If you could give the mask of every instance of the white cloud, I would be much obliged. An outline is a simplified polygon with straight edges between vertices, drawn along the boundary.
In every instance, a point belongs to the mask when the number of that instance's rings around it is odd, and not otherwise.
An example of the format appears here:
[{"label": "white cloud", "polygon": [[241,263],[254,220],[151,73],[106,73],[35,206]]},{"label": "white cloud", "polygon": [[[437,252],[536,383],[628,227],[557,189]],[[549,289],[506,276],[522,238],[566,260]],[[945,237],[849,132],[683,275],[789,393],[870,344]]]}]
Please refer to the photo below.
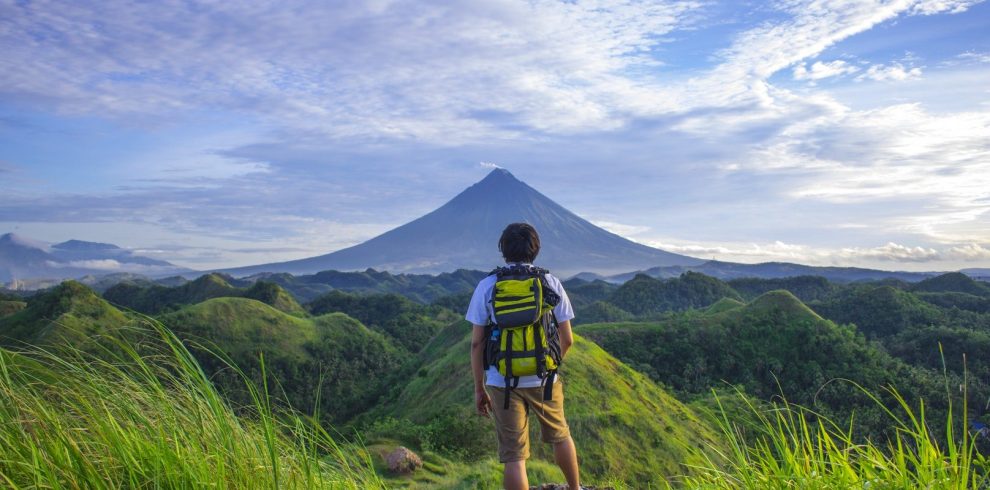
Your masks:
[{"label": "white cloud", "polygon": [[871,248],[843,248],[835,254],[842,259],[870,259],[895,262],[929,262],[941,259],[941,253],[937,250],[920,246],[916,246],[912,247],[890,242],[885,245]]},{"label": "white cloud", "polygon": [[829,47],[851,36],[868,30],[881,23],[905,14],[932,14],[945,12],[954,13],[963,11],[976,1],[924,1],[844,0],[836,1],[806,0],[785,0],[776,4],[783,11],[792,15],[791,19],[778,22],[769,22],[740,34],[731,47],[720,52],[724,61],[706,80],[697,80],[707,89],[736,98],[748,94],[752,98],[766,102],[764,90],[753,81],[765,80],[778,71],[819,54]]},{"label": "white cloud", "polygon": [[892,242],[873,247],[827,247],[790,243],[779,241],[760,243],[689,243],[664,240],[648,242],[650,245],[670,251],[690,255],[701,258],[750,263],[781,261],[823,266],[834,265],[880,267],[890,267],[890,262],[904,265],[921,264],[920,269],[931,269],[933,263],[944,261],[978,261],[990,258],[990,250],[977,244],[969,244],[959,247],[947,247],[937,248],[919,245],[905,245]]},{"label": "white cloud", "polygon": [[777,241],[766,243],[740,243],[736,242],[720,243],[696,243],[666,240],[646,241],[646,244],[669,251],[702,258],[748,262],[782,261],[803,262],[813,260],[813,250],[810,246]]},{"label": "white cloud", "polygon": [[947,250],[946,255],[953,259],[967,261],[990,261],[990,245],[986,246],[975,243],[966,244],[952,247]]},{"label": "white cloud", "polygon": [[855,78],[859,81],[865,80],[882,81],[901,81],[922,77],[922,70],[918,67],[906,67],[900,63],[895,62],[888,65],[880,64],[872,65],[862,74]]},{"label": "white cloud", "polygon": [[[361,151],[335,156],[282,156],[285,150],[319,141],[309,149],[315,154],[342,144],[375,150],[406,141],[399,150],[374,155],[381,160],[405,161],[425,148],[451,148],[435,160],[456,159],[461,169],[479,155],[517,167],[546,156],[593,148],[588,141],[605,134],[605,145],[579,157],[607,169],[593,172],[603,187],[623,177],[630,185],[615,197],[657,215],[658,201],[671,206],[652,226],[598,222],[612,231],[630,236],[658,228],[697,207],[732,216],[738,228],[763,226],[765,221],[820,224],[800,214],[813,207],[822,225],[875,235],[857,243],[885,243],[897,231],[896,243],[912,243],[903,258],[950,252],[927,242],[922,246],[910,241],[920,237],[939,245],[966,241],[988,242],[987,188],[990,188],[990,114],[975,103],[964,111],[934,111],[919,103],[879,104],[870,110],[854,109],[804,83],[792,91],[768,82],[773,74],[793,68],[793,78],[811,82],[855,73],[865,80],[905,80],[923,75],[910,59],[861,68],[843,60],[811,62],[831,46],[885,22],[907,16],[964,11],[973,1],[785,0],[768,4],[780,13],[733,37],[731,46],[714,54],[717,67],[691,70],[674,78],[662,62],[664,37],[689,27],[702,2],[27,3],[6,8],[0,17],[0,92],[59,112],[154,121],[180,120],[198,111],[228,111],[277,130],[267,158],[232,158],[209,149],[249,146],[270,136],[255,134],[211,144],[212,135],[160,155],[144,155],[137,164],[153,166],[152,179],[175,177],[218,192],[156,188],[117,201],[104,196],[45,196],[42,200],[14,200],[8,194],[0,209],[7,220],[48,203],[52,215],[38,220],[133,219],[191,233],[220,233],[240,243],[224,245],[229,251],[259,238],[291,237],[301,248],[320,253],[351,244],[410,218],[410,207],[395,202],[423,202],[386,185],[381,180],[349,186],[335,180],[339,173],[291,179],[285,169],[301,160],[313,168],[348,161],[352,168],[365,163]],[[842,257],[839,252],[782,242],[718,245],[674,244],[674,251],[815,261]],[[846,260],[883,260],[897,255],[893,246],[850,248]],[[673,188],[667,197],[653,190],[666,184],[661,179],[703,175],[699,189]],[[306,256],[306,251],[288,257],[237,255],[238,264]],[[221,266],[223,257],[190,254],[182,259]],[[901,93],[875,83],[850,84],[865,92]],[[454,167],[422,159],[436,175]],[[924,79],[896,86],[901,89],[929,83],[932,71]],[[514,160],[498,144],[521,149]],[[781,212],[772,220],[765,220],[765,206]],[[688,230],[701,229],[704,218],[686,224]],[[341,213],[368,210],[367,215],[341,217]],[[681,193],[707,194],[678,200]]]},{"label": "white cloud", "polygon": [[[0,20],[0,46],[5,52],[0,69],[0,91],[46,104],[62,112],[128,117],[180,115],[206,109],[246,114],[285,127],[325,136],[414,139],[450,145],[492,137],[518,137],[530,130],[559,133],[621,128],[635,116],[654,116],[709,106],[767,100],[765,81],[771,74],[814,56],[835,43],[900,15],[964,11],[971,1],[785,1],[774,4],[793,19],[761,25],[738,36],[720,55],[723,63],[709,73],[684,83],[672,81],[651,51],[665,41],[665,36],[698,22],[705,3],[687,0],[646,1],[600,0],[585,2],[434,2],[295,2],[291,8],[283,2],[189,4],[165,2],[125,3],[35,2],[9,7]],[[797,68],[794,75],[812,80],[856,70],[840,60]],[[874,76],[898,76],[890,66]]]},{"label": "white cloud", "polygon": [[63,262],[46,261],[47,265],[54,268],[79,268],[109,271],[115,271],[120,270],[124,267],[119,261],[111,259],[95,259],[93,260],[82,260]]},{"label": "white cloud", "polygon": [[673,0],[660,2],[601,0],[577,3],[485,2],[298,2],[212,3],[157,2],[137,3],[32,2],[8,7],[0,20],[0,46],[5,52],[0,69],[0,91],[46,102],[60,111],[108,116],[176,115],[204,109],[227,110],[263,118],[291,128],[340,137],[383,137],[453,143],[486,136],[517,134],[511,127],[521,125],[538,130],[560,132],[620,126],[624,111],[637,109],[645,98],[655,97],[628,71],[657,65],[647,54],[665,35],[685,24],[684,15],[701,7],[700,2]]},{"label": "white cloud", "polygon": [[979,3],[984,0],[922,0],[920,1],[915,1],[911,8],[911,12],[916,14],[929,15],[946,12],[951,13],[959,13],[968,9],[969,7]]},{"label": "white cloud", "polygon": [[[909,234],[925,241],[950,242],[990,240],[990,201],[986,197],[986,189],[990,188],[990,111],[930,113],[919,104],[903,104],[862,111],[854,111],[839,105],[822,104],[814,117],[795,118],[763,142],[752,144],[734,159],[737,174],[759,175],[761,179],[780,179],[779,192],[796,204],[835,210],[822,216],[834,226],[853,221],[877,234]],[[776,96],[783,102],[786,93]]]},{"label": "white cloud", "polygon": [[957,55],[957,58],[967,61],[973,61],[979,63],[990,63],[990,52],[984,52],[968,51]]},{"label": "white cloud", "polygon": [[593,220],[592,223],[611,232],[621,236],[628,237],[640,234],[650,230],[648,226],[624,224],[609,221]]},{"label": "white cloud", "polygon": [[831,77],[858,72],[859,68],[849,64],[843,60],[835,60],[828,62],[816,61],[808,68],[803,63],[796,66],[793,70],[793,78],[796,80],[809,80],[813,81]]}]

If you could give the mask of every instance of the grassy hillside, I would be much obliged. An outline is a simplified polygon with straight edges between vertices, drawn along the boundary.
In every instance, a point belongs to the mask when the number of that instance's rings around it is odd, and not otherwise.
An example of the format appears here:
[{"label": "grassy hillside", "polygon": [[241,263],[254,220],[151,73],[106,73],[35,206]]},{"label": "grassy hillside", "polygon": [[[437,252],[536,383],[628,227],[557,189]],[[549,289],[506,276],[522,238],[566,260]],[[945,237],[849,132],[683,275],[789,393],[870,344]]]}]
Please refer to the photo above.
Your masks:
[{"label": "grassy hillside", "polygon": [[576,309],[576,321],[582,323],[615,322],[627,321],[633,318],[632,314],[606,301],[596,301]]},{"label": "grassy hillside", "polygon": [[25,306],[12,314],[0,317],[0,345],[12,346],[35,345],[50,345],[65,340],[72,344],[79,344],[93,337],[129,323],[128,317],[95,294],[91,289],[75,281],[66,281],[49,291],[38,294],[28,299]]},{"label": "grassy hillside", "polygon": [[272,283],[258,282],[246,288],[234,286],[228,281],[229,276],[211,273],[181,285],[172,287],[156,285],[125,283],[118,284],[106,290],[103,297],[112,304],[150,315],[155,315],[180,309],[184,306],[199,303],[210,299],[222,297],[245,297],[259,300],[284,312],[295,315],[304,315],[305,311],[289,293],[279,286]]},{"label": "grassy hillside", "polygon": [[727,298],[722,298],[703,311],[707,314],[717,314],[744,306],[746,306],[744,302],[735,299]]},{"label": "grassy hillside", "polygon": [[[383,388],[384,377],[374,374],[391,372],[403,362],[406,355],[381,334],[370,330],[359,322],[341,313],[323,315],[313,318],[301,318],[286,314],[258,301],[244,298],[215,298],[161,317],[161,321],[183,339],[195,340],[208,346],[214,346],[227,355],[257,382],[262,380],[259,355],[263,354],[270,374],[292,407],[307,413],[313,410],[319,396],[326,421],[341,422],[366,409],[373,403]],[[236,377],[211,355],[195,350],[198,357],[220,386],[225,389],[239,386]],[[245,393],[235,391],[230,394],[240,401],[245,401]]]},{"label": "grassy hillside", "polygon": [[453,272],[435,275],[417,274],[393,274],[386,271],[367,270],[358,272],[325,271],[310,275],[270,274],[266,273],[249,277],[254,279],[277,283],[303,302],[309,302],[326,293],[335,290],[361,294],[379,294],[390,293],[399,294],[420,303],[428,304],[441,297],[456,294],[471,292],[477,284],[488,272],[460,269]]},{"label": "grassy hillside", "polygon": [[958,272],[944,274],[921,281],[911,287],[911,291],[922,292],[953,292],[970,294],[975,296],[990,297],[990,287],[986,283],[977,281],[973,279],[965,274]]},{"label": "grassy hillside", "polygon": [[717,279],[699,273],[687,272],[679,277],[665,280],[655,279],[644,274],[639,274],[621,286],[609,297],[608,301],[619,308],[635,315],[648,315],[670,311],[704,308],[723,298],[742,300],[740,295],[727,284]]},{"label": "grassy hillside", "polygon": [[27,302],[16,300],[0,300],[0,317],[3,317],[11,315],[23,309],[27,306]]},{"label": "grassy hillside", "polygon": [[[312,418],[274,409],[271,393],[245,376],[238,379],[252,396],[249,405],[232,410],[180,341],[164,330],[155,329],[164,349],[146,356],[127,343],[121,344],[120,357],[95,357],[79,352],[0,352],[0,440],[4,443],[0,467],[0,481],[12,488],[196,488],[214,486],[233,489],[282,488],[368,489],[405,487],[494,489],[500,487],[499,465],[490,458],[479,461],[455,461],[424,450],[425,467],[412,477],[390,477],[383,481],[373,470],[383,470],[380,455],[396,442],[375,442],[366,447],[340,441]],[[680,460],[692,464],[691,473],[676,480],[676,488],[986,488],[988,466],[973,439],[932,432],[924,412],[906,405],[892,413],[891,425],[898,424],[898,444],[887,446],[850,440],[844,428],[794,405],[786,404],[769,411],[753,406],[747,424],[726,416],[714,425],[724,449],[719,465],[692,455]],[[602,483],[591,475],[602,444],[608,457],[626,458],[613,463],[644,466],[648,476],[664,475],[665,453],[656,451],[676,438],[713,438],[712,428],[703,425],[658,390],[586,341],[578,340],[573,360],[600,360],[590,375],[578,369],[568,375],[568,405],[585,470],[584,482]],[[549,462],[537,458],[528,464],[532,482],[560,481],[559,475]],[[655,419],[667,426],[659,443],[622,430],[645,427],[641,419]],[[438,348],[464,347],[457,339],[465,326],[454,326],[433,347]],[[588,400],[608,403],[584,408],[597,411],[588,418],[577,404]],[[600,417],[591,434],[582,435],[581,423],[590,421]],[[649,480],[637,478],[626,488],[648,488]],[[606,388],[590,396],[586,392],[603,382]],[[415,413],[426,417],[431,406]]]},{"label": "grassy hillside", "polygon": [[231,355],[256,352],[269,349],[283,354],[301,358],[307,356],[303,344],[317,340],[318,334],[314,322],[309,319],[295,317],[275,309],[259,301],[245,298],[225,297],[208,300],[159,317],[162,322],[182,337],[214,343]]},{"label": "grassy hillside", "polygon": [[257,300],[285,313],[297,316],[306,316],[306,311],[289,292],[276,284],[270,282],[258,281],[253,284],[242,293],[243,297]]},{"label": "grassy hillside", "polygon": [[572,278],[562,282],[562,283],[571,301],[574,306],[581,306],[608,298],[620,286],[600,279],[589,281],[578,278]]},{"label": "grassy hillside", "polygon": [[419,352],[428,342],[443,326],[459,319],[461,315],[439,306],[428,306],[417,303],[397,294],[382,294],[360,295],[338,291],[334,291],[321,296],[306,306],[312,314],[319,315],[334,312],[341,312],[357,319],[370,328],[379,331],[392,338],[401,346],[411,352]]},{"label": "grassy hillside", "polygon": [[941,308],[950,309],[957,309],[980,314],[986,314],[990,313],[990,297],[978,296],[966,293],[956,292],[917,292],[913,294],[920,299],[928,303]]},{"label": "grassy hillside", "polygon": [[823,316],[838,323],[854,324],[869,338],[878,338],[893,335],[912,326],[925,326],[939,323],[944,316],[937,308],[921,300],[909,292],[889,286],[861,286],[847,289],[827,301],[814,305],[815,310]]},{"label": "grassy hillside", "polygon": [[882,391],[883,386],[894,385],[910,400],[924,398],[936,406],[947,402],[941,390],[945,382],[938,372],[910,366],[868,342],[851,327],[841,326],[822,318],[787,291],[772,291],[746,305],[729,308],[712,308],[711,313],[700,315],[672,315],[661,321],[651,322],[586,325],[578,326],[576,331],[594,340],[611,353],[657,380],[685,394],[703,394],[728,382],[763,400],[769,400],[782,394],[794,402],[816,408],[826,413],[846,417],[856,411],[859,427],[868,433],[886,430],[887,425],[882,413],[854,387],[845,382],[828,382],[836,378],[848,378],[873,391]]},{"label": "grassy hillside", "polygon": [[[690,449],[717,443],[714,432],[686,407],[644,376],[625,365],[588,340],[578,337],[561,370],[565,390],[567,418],[580,453],[583,469],[592,482],[611,475],[640,483],[683,474],[689,471],[684,465],[700,462]],[[468,447],[467,455],[482,458],[495,452],[494,429],[490,421],[473,415],[473,388],[469,362],[470,326],[462,321],[445,329],[433,340],[414,362],[420,368],[398,384],[398,388],[384,405],[370,414],[371,420],[383,420],[389,417],[427,426],[436,420],[444,420],[443,433],[431,441],[434,447],[446,445]],[[534,422],[531,435],[533,456],[552,462],[550,448],[538,442],[538,425]],[[397,427],[410,425],[398,422]]]},{"label": "grassy hillside", "polygon": [[0,480],[5,488],[76,488],[99,489],[140,488],[200,488],[214,486],[230,489],[283,488],[325,488],[362,490],[383,487],[360,448],[342,446],[311,419],[291,413],[275,413],[265,391],[241,378],[241,388],[256,390],[250,404],[237,410],[244,416],[237,416],[181,344],[163,332],[158,337],[165,349],[150,356],[141,355],[131,344],[120,344],[120,357],[93,356],[78,352],[62,351],[61,355],[37,351],[16,354],[0,349],[0,437],[4,451],[0,463]]},{"label": "grassy hillside", "polygon": [[[820,315],[837,322],[853,324],[869,338],[878,342],[891,354],[912,365],[938,371],[945,369],[961,377],[968,371],[970,378],[982,386],[975,386],[973,391],[985,397],[986,373],[990,373],[990,360],[985,339],[990,332],[990,296],[979,296],[985,285],[961,274],[950,273],[928,279],[910,287],[869,284],[845,287],[825,300],[811,305]],[[962,363],[965,354],[967,363]]]}]

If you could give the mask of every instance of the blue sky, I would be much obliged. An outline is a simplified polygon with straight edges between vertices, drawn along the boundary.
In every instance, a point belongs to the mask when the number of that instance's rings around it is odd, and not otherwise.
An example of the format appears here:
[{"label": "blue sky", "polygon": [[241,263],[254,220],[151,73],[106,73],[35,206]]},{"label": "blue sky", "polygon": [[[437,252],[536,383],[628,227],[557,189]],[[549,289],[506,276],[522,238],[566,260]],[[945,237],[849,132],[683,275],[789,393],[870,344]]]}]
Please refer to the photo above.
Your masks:
[{"label": "blue sky", "polygon": [[990,266],[990,3],[970,0],[704,1],[486,2],[379,1],[327,2],[0,2],[0,229],[54,242],[71,238],[110,242],[196,269],[232,266],[313,256],[354,244],[426,213],[485,175],[491,162],[498,164],[573,211],[630,239],[684,254],[745,262],[776,260],[908,270],[940,270]]}]

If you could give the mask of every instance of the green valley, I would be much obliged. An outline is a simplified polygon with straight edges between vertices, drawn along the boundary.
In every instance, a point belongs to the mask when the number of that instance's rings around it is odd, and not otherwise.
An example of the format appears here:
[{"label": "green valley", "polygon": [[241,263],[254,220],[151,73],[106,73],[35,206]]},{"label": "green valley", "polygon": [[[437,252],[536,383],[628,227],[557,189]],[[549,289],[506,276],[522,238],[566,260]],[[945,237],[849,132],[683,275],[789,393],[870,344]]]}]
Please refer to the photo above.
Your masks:
[{"label": "green valley", "polygon": [[[850,448],[867,440],[885,441],[897,434],[893,412],[924,402],[927,425],[942,434],[953,412],[956,426],[980,419],[989,391],[986,381],[990,371],[990,316],[983,306],[990,296],[984,283],[953,275],[914,284],[887,281],[844,284],[813,277],[721,280],[689,272],[680,277],[662,280],[639,274],[624,284],[572,279],[564,283],[577,311],[577,339],[560,372],[566,387],[568,420],[579,450],[586,480],[624,488],[719,481],[718,467],[744,473],[732,454],[739,443],[758,451],[760,437],[804,439],[805,435],[774,430],[765,415],[786,411],[814,421],[831,421],[853,432],[822,434],[813,437],[848,437]],[[335,440],[322,439],[323,450],[370,459],[361,464],[381,486],[422,488],[496,488],[500,479],[491,420],[474,416],[468,358],[470,326],[460,318],[473,274],[451,275],[439,283],[424,279],[396,288],[396,275],[326,275],[351,286],[299,298],[277,283],[293,283],[293,276],[244,281],[214,274],[170,285],[128,282],[109,287],[102,296],[72,280],[27,298],[5,297],[0,304],[0,341],[15,373],[26,360],[66,352],[66,362],[99,365],[101,357],[126,355],[154,364],[176,352],[148,323],[156,322],[181,344],[234,416],[252,422],[268,410],[275,419],[311,415]],[[538,443],[538,425],[532,424],[532,481],[561,481],[548,447]],[[391,474],[384,463],[384,455],[401,444],[423,457],[423,467],[409,477]],[[39,354],[30,345],[59,348]],[[278,429],[291,439],[296,429]],[[967,388],[964,395],[945,386]],[[0,468],[4,476],[21,474]]]}]

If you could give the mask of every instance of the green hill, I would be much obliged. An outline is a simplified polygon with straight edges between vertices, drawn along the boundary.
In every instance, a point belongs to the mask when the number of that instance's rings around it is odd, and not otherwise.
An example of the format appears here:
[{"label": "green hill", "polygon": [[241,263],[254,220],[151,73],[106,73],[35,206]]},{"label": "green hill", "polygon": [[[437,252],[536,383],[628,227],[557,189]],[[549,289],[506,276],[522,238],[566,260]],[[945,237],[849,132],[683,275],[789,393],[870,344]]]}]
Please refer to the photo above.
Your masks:
[{"label": "green hill", "polygon": [[[394,371],[405,359],[405,355],[381,334],[373,331],[347,315],[336,313],[310,318],[292,316],[253,299],[231,297],[212,299],[160,317],[161,321],[183,339],[195,340],[208,346],[216,346],[257,382],[262,381],[259,354],[263,353],[269,378],[277,381],[277,387],[294,408],[310,413],[319,394],[323,419],[339,423],[370,407],[382,392],[385,374]],[[197,350],[197,356],[216,383],[236,400],[247,402],[247,394],[234,389],[242,384],[225,366],[210,355]]]},{"label": "green hill", "polygon": [[[686,407],[643,375],[625,365],[590,341],[578,337],[561,370],[565,389],[567,418],[581,457],[583,471],[592,481],[610,474],[640,485],[661,478],[684,474],[691,471],[683,465],[699,463],[690,448],[706,447],[717,440],[713,430]],[[463,321],[443,330],[412,363],[419,368],[397,383],[398,388],[384,405],[368,415],[374,420],[392,418],[422,425],[438,420],[448,421],[439,442],[433,444],[467,447],[469,453],[478,456],[495,453],[494,429],[489,421],[473,414],[473,388],[469,362],[470,326]],[[533,422],[531,434],[531,450],[535,458],[552,462],[551,448],[539,442],[538,424]]]},{"label": "green hill", "polygon": [[576,314],[577,319],[582,323],[620,321],[629,319],[633,315],[606,301],[620,286],[600,280],[588,281],[577,278],[571,278],[562,283]]},{"label": "green hill", "polygon": [[819,321],[823,320],[821,317],[789,291],[783,290],[775,290],[766,293],[758,297],[745,306],[745,313],[749,315],[760,316],[768,316],[776,314],[782,315],[788,319],[795,319],[799,321]]},{"label": "green hill", "polygon": [[595,301],[593,303],[576,308],[576,321],[582,323],[590,323],[627,321],[633,318],[633,315],[625,311],[610,303],[603,301]]},{"label": "green hill", "polygon": [[887,340],[884,345],[891,354],[913,365],[923,366],[935,370],[947,369],[960,375],[966,373],[970,379],[985,383],[990,381],[990,332],[961,328],[939,326],[915,329],[904,332]]},{"label": "green hill", "polygon": [[960,290],[976,292],[982,286],[964,275],[952,273],[928,279],[909,290],[896,287],[871,284],[850,286],[839,290],[825,301],[810,304],[822,316],[838,323],[855,325],[866,337],[879,343],[885,351],[910,365],[939,372],[944,369],[958,377],[968,374],[974,384],[970,391],[974,394],[982,394],[987,390],[985,373],[990,373],[990,358],[985,335],[990,332],[990,296],[977,296]]},{"label": "green hill", "polygon": [[932,406],[946,402],[940,373],[910,366],[868,342],[851,327],[838,325],[819,316],[787,291],[772,291],[743,306],[703,315],[670,316],[659,322],[581,325],[575,329],[621,359],[686,395],[703,394],[726,383],[744,388],[745,392],[768,401],[782,394],[793,402],[815,407],[825,413],[845,417],[856,411],[860,428],[869,432],[887,429],[884,415],[848,383],[828,381],[838,378],[850,379],[875,392],[880,392],[882,387],[891,384],[912,400],[922,397]]},{"label": "green hill", "polygon": [[600,301],[605,300],[619,288],[619,286],[602,280],[587,281],[577,278],[572,278],[562,282],[565,289],[572,304],[576,309]]},{"label": "green hill", "polygon": [[910,290],[918,292],[950,292],[965,293],[977,296],[986,297],[990,297],[990,288],[984,283],[976,281],[967,275],[960,272],[952,272],[923,280],[914,285]]},{"label": "green hill", "polygon": [[943,320],[943,314],[937,308],[921,300],[910,292],[888,286],[875,287],[871,286],[848,288],[827,301],[813,305],[815,311],[825,317],[838,323],[855,324],[868,338],[880,338],[895,334],[908,328],[938,324]]},{"label": "green hill", "polygon": [[961,292],[918,292],[913,294],[920,299],[930,304],[943,308],[950,309],[955,308],[980,314],[985,314],[990,313],[990,297],[983,297]]},{"label": "green hill", "polygon": [[0,318],[11,315],[23,309],[27,306],[27,303],[23,301],[11,300],[0,300]]},{"label": "green hill", "polygon": [[104,333],[129,323],[128,317],[95,294],[91,289],[75,281],[66,281],[50,290],[30,297],[23,308],[9,315],[0,317],[0,345],[13,346],[26,344],[39,345],[51,345],[67,339],[72,344],[80,343],[98,334]]},{"label": "green hill", "polygon": [[260,301],[276,309],[291,315],[300,316],[305,316],[307,311],[300,305],[290,293],[276,284],[270,282],[258,281],[253,284],[242,293],[243,297]]},{"label": "green hill", "polygon": [[245,297],[259,300],[284,312],[295,315],[305,315],[305,311],[289,293],[276,284],[259,281],[246,288],[234,286],[228,281],[229,277],[221,274],[212,273],[203,275],[195,280],[173,287],[128,283],[120,283],[104,291],[104,298],[111,303],[149,315],[154,315],[177,310],[184,306],[195,304],[209,299],[223,297]]},{"label": "green hill", "polygon": [[473,291],[477,283],[488,273],[480,271],[460,269],[452,272],[434,275],[420,274],[393,274],[386,271],[377,271],[373,269],[368,269],[358,272],[346,272],[331,270],[319,272],[315,274],[295,276],[283,273],[275,274],[265,273],[250,277],[276,283],[288,290],[297,298],[305,302],[314,300],[319,296],[334,290],[363,294],[371,294],[396,293],[421,303],[429,303],[443,296]]},{"label": "green hill", "polygon": [[392,338],[401,346],[411,352],[418,352],[444,326],[458,320],[460,316],[443,307],[422,305],[397,294],[382,294],[360,295],[337,291],[332,291],[307,304],[311,314],[318,315],[334,312],[341,312],[357,319],[370,328],[379,331]]},{"label": "green hill", "polygon": [[722,298],[742,299],[740,295],[723,281],[696,272],[686,272],[679,277],[667,280],[659,280],[643,274],[639,274],[618,288],[607,301],[618,307],[635,315],[647,315],[670,311],[680,311],[707,307]]},{"label": "green hill", "polygon": [[706,314],[717,314],[744,306],[746,305],[741,301],[729,298],[722,298],[710,306],[705,311]]}]

